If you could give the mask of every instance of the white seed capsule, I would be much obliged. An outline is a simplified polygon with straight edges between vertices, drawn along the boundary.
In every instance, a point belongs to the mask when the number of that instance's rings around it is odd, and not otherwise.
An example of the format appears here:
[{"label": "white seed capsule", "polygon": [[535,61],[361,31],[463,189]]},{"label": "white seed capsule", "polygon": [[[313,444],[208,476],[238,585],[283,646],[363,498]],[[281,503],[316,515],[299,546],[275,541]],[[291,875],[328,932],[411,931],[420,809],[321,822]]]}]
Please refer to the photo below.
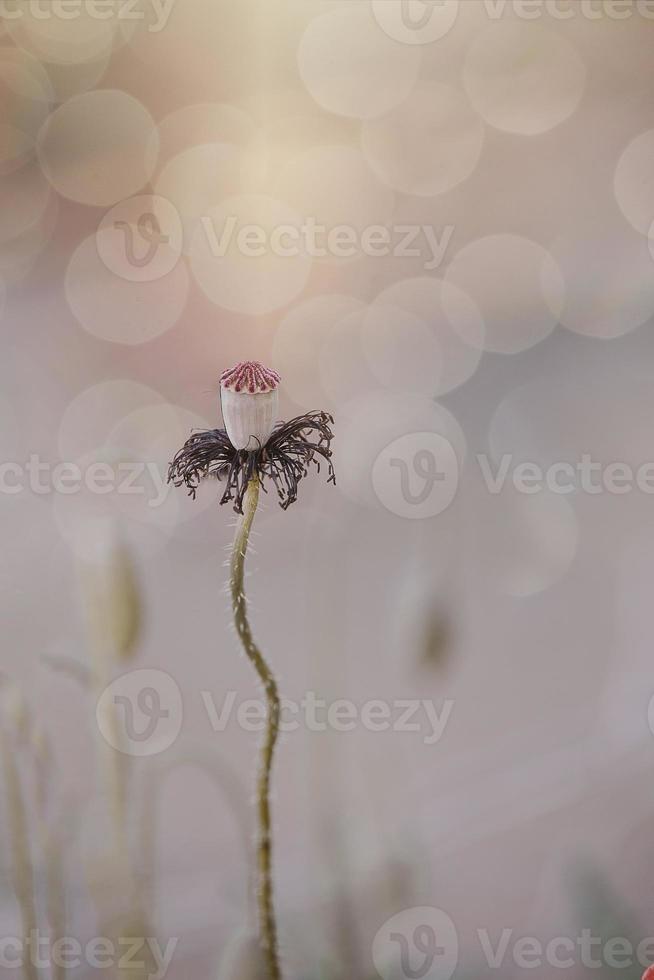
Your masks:
[{"label": "white seed capsule", "polygon": [[253,451],[263,447],[270,437],[277,421],[278,413],[278,396],[279,374],[256,362],[243,362],[222,374],[220,387],[221,405],[224,424],[229,438],[235,449]]}]

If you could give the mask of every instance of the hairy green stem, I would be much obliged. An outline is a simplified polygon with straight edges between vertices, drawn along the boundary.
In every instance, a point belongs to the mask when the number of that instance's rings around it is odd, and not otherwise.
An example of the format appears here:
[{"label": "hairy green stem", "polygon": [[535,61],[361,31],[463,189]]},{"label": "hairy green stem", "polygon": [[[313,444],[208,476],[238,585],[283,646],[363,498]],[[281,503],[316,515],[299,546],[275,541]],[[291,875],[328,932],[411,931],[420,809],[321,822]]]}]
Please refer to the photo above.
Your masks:
[{"label": "hairy green stem", "polygon": [[256,670],[267,699],[267,721],[257,786],[258,842],[258,903],[260,935],[270,980],[281,980],[273,892],[272,865],[272,831],[270,797],[271,772],[275,748],[279,732],[280,714],[280,702],[276,681],[262,654],[254,642],[247,615],[247,602],[244,590],[244,568],[249,538],[259,498],[259,480],[254,476],[248,485],[243,504],[243,513],[237,525],[231,557],[230,576],[232,607],[236,629],[244,651]]}]

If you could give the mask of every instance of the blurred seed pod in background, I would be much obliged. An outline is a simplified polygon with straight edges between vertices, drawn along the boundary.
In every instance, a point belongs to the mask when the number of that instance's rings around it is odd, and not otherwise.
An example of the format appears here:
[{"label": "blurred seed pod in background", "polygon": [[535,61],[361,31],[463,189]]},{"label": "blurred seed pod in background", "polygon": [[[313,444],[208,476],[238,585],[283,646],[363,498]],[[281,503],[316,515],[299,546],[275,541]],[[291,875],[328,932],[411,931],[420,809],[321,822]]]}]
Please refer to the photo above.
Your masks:
[{"label": "blurred seed pod in background", "polygon": [[79,565],[79,576],[86,622],[92,655],[124,661],[130,660],[135,652],[141,632],[143,613],[140,589],[131,556],[121,538],[118,527],[111,521],[102,521],[86,530],[83,555]]}]

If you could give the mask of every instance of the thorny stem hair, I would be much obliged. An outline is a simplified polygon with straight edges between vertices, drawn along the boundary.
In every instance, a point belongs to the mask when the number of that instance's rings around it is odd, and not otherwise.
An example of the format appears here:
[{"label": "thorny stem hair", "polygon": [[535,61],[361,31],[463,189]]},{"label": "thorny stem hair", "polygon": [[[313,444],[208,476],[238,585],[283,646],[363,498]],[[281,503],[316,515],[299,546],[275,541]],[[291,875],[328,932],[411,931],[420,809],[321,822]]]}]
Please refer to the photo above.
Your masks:
[{"label": "thorny stem hair", "polygon": [[193,433],[170,464],[168,478],[176,486],[185,485],[194,499],[201,480],[212,477],[225,481],[225,488],[219,503],[234,502],[234,510],[241,515],[247,489],[254,477],[264,489],[263,478],[269,478],[274,484],[281,506],[284,510],[297,499],[298,485],[313,463],[319,472],[321,459],[326,463],[329,473],[328,482],[335,482],[330,446],[333,435],[330,425],[334,423],[332,416],[324,412],[312,412],[278,424],[265,445],[253,451],[234,449],[224,429],[217,429]]},{"label": "thorny stem hair", "polygon": [[270,797],[270,787],[273,759],[279,732],[280,714],[280,701],[276,681],[262,654],[253,639],[247,615],[247,602],[244,591],[244,568],[249,538],[259,498],[259,479],[255,474],[247,485],[243,505],[243,513],[237,525],[231,557],[230,584],[233,614],[237,632],[244,651],[256,670],[265,692],[267,704],[267,721],[257,784],[257,805],[258,827],[257,858],[259,880],[257,896],[260,931],[265,958],[270,980],[281,980],[273,892],[272,859],[272,831]]}]

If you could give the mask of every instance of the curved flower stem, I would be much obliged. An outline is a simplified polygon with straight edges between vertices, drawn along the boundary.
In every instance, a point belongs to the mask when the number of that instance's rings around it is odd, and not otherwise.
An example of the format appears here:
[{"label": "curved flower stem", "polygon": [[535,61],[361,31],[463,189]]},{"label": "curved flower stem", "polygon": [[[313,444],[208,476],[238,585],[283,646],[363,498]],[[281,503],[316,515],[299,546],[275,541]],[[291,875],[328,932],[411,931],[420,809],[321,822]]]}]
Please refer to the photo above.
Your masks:
[{"label": "curved flower stem", "polygon": [[244,591],[244,567],[249,538],[259,498],[259,481],[255,475],[249,482],[243,504],[243,513],[238,522],[232,552],[230,570],[230,583],[234,621],[243,649],[256,670],[266,695],[268,715],[257,786],[258,840],[258,903],[260,932],[270,980],[281,980],[273,896],[272,867],[272,833],[270,799],[271,772],[275,748],[279,732],[280,714],[280,703],[276,681],[259,649],[254,642],[247,616],[247,602]]}]

